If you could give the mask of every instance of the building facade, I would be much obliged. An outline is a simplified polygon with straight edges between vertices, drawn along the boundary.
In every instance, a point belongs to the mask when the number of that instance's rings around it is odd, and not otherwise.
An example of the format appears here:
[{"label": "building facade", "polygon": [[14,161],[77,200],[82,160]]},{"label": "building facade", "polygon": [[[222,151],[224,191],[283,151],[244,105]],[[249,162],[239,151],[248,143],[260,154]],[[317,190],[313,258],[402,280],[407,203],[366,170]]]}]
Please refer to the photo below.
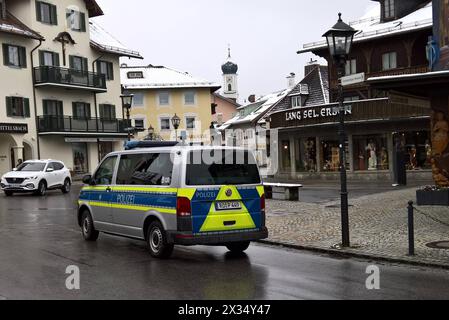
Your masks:
[{"label": "building facade", "polygon": [[15,1],[9,0],[2,0],[2,15],[0,19],[0,40],[2,47],[0,54],[0,123],[0,174],[12,169],[19,161],[36,158],[53,158],[64,161],[74,174],[84,174],[94,169],[103,156],[109,152],[120,149],[126,136],[125,128],[129,125],[124,121],[120,98],[121,92],[119,58],[122,56],[140,58],[140,53],[129,50],[103,30],[92,18],[103,14],[102,10],[94,0],[50,0],[46,1],[26,0]]},{"label": "building facade", "polygon": [[[349,179],[381,179],[390,180],[393,175],[395,152],[400,149],[404,154],[408,171],[415,178],[429,179],[431,169],[430,104],[428,100],[416,95],[382,90],[371,87],[367,79],[374,77],[420,73],[428,71],[428,62],[426,58],[426,48],[428,39],[432,34],[432,5],[427,1],[397,1],[381,1],[378,7],[366,17],[350,24],[358,31],[354,38],[353,47],[346,66],[346,80],[352,77],[361,79],[344,86],[343,93],[346,106],[347,138],[346,146],[348,174]],[[327,44],[323,41],[305,45],[298,53],[312,53],[328,61],[329,100],[315,105],[304,105],[293,100],[272,112],[269,119],[270,128],[279,130],[279,179],[294,180],[310,178],[339,179],[338,113],[335,109],[338,96],[338,83],[337,69],[328,51]]]},{"label": "building facade", "polygon": [[212,96],[213,111],[212,112],[212,121],[219,126],[233,118],[236,114],[238,108],[242,106],[233,100],[226,98],[220,94],[215,92]]},{"label": "building facade", "polygon": [[[186,142],[199,143],[210,143],[210,137],[209,129],[213,121],[212,115],[213,111],[212,94],[220,88],[216,83],[194,77],[188,73],[161,66],[129,67],[122,64],[121,73],[123,89],[134,95],[132,111],[132,118],[136,127],[144,131],[137,136],[141,139],[147,137],[147,129],[151,127],[155,130],[154,136],[166,141],[175,139],[181,136],[185,137]],[[176,132],[171,120],[176,114],[181,119],[180,126]]]}]

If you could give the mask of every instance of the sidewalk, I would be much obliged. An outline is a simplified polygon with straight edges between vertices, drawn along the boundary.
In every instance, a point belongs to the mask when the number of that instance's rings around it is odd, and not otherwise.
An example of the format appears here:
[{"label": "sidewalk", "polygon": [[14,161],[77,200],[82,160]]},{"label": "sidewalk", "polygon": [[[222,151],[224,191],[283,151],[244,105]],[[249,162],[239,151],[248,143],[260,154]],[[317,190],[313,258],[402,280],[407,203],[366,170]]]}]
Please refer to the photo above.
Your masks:
[{"label": "sidewalk", "polygon": [[352,249],[331,249],[333,245],[341,243],[340,201],[333,201],[325,203],[308,203],[267,200],[267,225],[269,229],[270,235],[266,242],[273,244],[280,244],[298,248],[369,258],[426,265],[431,265],[449,268],[449,250],[437,249],[430,249],[426,244],[437,241],[449,241],[449,207],[418,207],[419,211],[425,212],[428,216],[423,215],[415,211],[415,246],[416,256],[412,257],[408,256],[407,204],[410,200],[416,201],[416,187],[368,195],[349,200],[350,229]]}]

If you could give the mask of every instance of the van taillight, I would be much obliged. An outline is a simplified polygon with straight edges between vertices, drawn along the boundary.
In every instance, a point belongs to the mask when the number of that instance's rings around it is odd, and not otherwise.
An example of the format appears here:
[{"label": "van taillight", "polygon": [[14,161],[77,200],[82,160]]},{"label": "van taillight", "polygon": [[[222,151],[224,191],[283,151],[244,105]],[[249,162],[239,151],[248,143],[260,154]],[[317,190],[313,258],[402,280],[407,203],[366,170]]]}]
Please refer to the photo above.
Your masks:
[{"label": "van taillight", "polygon": [[177,200],[177,216],[183,217],[190,216],[191,216],[191,202],[188,198],[182,197],[178,197]]},{"label": "van taillight", "polygon": [[260,201],[261,213],[263,213],[264,215],[265,211],[265,195],[263,195],[260,197]]}]

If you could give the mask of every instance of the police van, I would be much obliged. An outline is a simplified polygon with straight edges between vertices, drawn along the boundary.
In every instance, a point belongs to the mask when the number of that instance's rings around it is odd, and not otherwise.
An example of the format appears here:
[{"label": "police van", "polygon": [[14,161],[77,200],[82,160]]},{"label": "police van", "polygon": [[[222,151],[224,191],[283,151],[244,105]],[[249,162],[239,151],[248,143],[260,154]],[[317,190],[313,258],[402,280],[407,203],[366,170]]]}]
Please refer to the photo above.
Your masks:
[{"label": "police van", "polygon": [[196,146],[154,146],[150,148],[142,147],[137,144],[124,151],[111,153],[102,161],[94,174],[84,177],[83,182],[87,185],[82,188],[79,198],[78,222],[85,240],[96,241],[100,232],[108,234],[143,240],[147,242],[151,256],[159,258],[166,258],[170,256],[175,245],[225,245],[231,252],[244,252],[249,246],[251,241],[267,238],[268,232],[265,223],[265,199],[264,190],[256,161],[252,152],[240,148]]}]

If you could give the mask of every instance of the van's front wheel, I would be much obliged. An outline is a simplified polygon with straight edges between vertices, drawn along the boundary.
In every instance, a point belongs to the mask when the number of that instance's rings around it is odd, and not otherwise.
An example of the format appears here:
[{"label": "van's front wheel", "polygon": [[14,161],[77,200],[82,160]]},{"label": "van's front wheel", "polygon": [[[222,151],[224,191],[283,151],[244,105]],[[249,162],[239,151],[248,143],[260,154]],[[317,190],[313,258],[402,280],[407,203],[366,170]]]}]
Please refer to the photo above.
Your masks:
[{"label": "van's front wheel", "polygon": [[148,228],[147,237],[147,241],[150,253],[153,257],[158,258],[165,259],[170,257],[174,249],[174,245],[167,242],[167,238],[166,233],[162,225],[159,221],[153,221]]},{"label": "van's front wheel", "polygon": [[250,245],[250,241],[245,241],[243,242],[236,242],[227,244],[226,246],[228,250],[234,253],[241,253],[248,249],[249,245]]}]

